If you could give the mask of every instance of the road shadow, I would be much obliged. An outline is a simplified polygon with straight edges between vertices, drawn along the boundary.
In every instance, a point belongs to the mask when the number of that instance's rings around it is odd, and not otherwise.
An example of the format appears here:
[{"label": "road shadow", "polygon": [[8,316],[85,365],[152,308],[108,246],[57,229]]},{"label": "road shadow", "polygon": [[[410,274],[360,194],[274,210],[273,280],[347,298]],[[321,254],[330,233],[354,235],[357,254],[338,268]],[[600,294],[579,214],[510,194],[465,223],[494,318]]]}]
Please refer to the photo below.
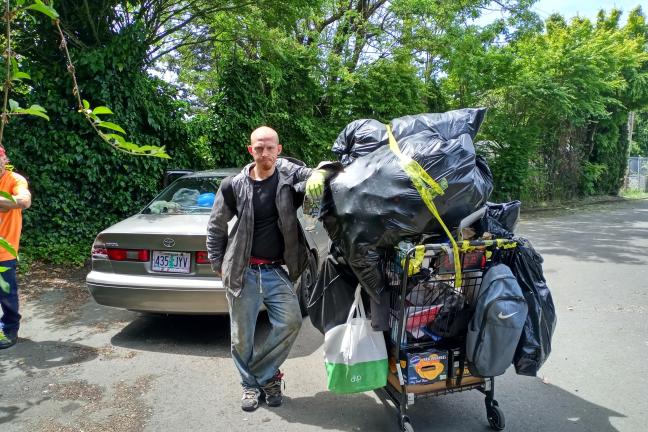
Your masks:
[{"label": "road shadow", "polygon": [[[230,332],[229,319],[228,315],[204,316],[193,316],[150,314],[140,314],[111,338],[111,343],[115,346],[136,350],[209,357],[230,357]],[[321,346],[323,338],[312,326],[306,316],[298,338],[290,354],[290,358],[306,357],[312,353]],[[262,312],[258,318],[255,342],[257,346],[263,343],[270,329],[270,324],[266,313]]]},{"label": "road shadow", "polygon": [[322,351],[322,345],[324,341],[324,337],[312,324],[308,316],[305,316],[303,322],[299,335],[294,344],[289,355],[288,359],[307,357],[317,351]]},{"label": "road shadow", "polygon": [[111,338],[111,343],[115,346],[136,350],[186,355],[213,357],[222,357],[229,356],[229,316],[203,316],[181,315],[141,314],[136,317]]},{"label": "road shadow", "polygon": [[648,246],[648,200],[635,200],[611,204],[599,205],[561,211],[559,215],[555,212],[523,218],[517,229],[518,233],[530,239],[536,249],[543,254],[566,256],[583,261],[643,265],[648,264],[646,253]]},{"label": "road shadow", "polygon": [[[591,432],[619,432],[611,423],[611,418],[625,417],[624,415],[602,406],[587,401],[558,387],[534,381],[533,385],[525,389],[519,389],[513,394],[498,398],[506,420],[506,430],[532,432],[560,431]],[[368,394],[338,395],[328,392],[321,392],[312,396],[297,398],[286,398],[285,405],[274,411],[287,422],[316,426],[324,429],[353,431],[392,432],[399,429],[398,422],[399,417],[393,405],[383,403]],[[476,391],[467,392],[417,400],[407,411],[416,432],[432,431],[437,432],[446,432],[491,430],[487,422],[483,395]]]},{"label": "road shadow", "polygon": [[36,294],[31,293],[21,300],[24,307],[29,307],[31,313],[29,318],[41,321],[50,331],[63,331],[76,337],[83,338],[93,334],[100,333],[128,322],[137,317],[136,313],[130,311],[99,305],[91,299],[85,287],[81,288],[77,286],[48,286],[43,288]]},{"label": "road shadow", "polygon": [[21,406],[15,405],[0,406],[0,424],[11,423],[16,417],[34,407],[39,405],[45,401],[49,400],[49,397],[43,397],[35,401],[29,400],[21,404],[25,406]]},{"label": "road shadow", "polygon": [[17,368],[25,372],[28,376],[35,370],[40,370],[81,363],[93,360],[98,356],[98,352],[96,348],[91,347],[73,342],[55,341],[42,341],[36,342],[29,339],[20,338],[17,344],[8,349],[0,351],[0,375],[4,375],[10,368]]}]

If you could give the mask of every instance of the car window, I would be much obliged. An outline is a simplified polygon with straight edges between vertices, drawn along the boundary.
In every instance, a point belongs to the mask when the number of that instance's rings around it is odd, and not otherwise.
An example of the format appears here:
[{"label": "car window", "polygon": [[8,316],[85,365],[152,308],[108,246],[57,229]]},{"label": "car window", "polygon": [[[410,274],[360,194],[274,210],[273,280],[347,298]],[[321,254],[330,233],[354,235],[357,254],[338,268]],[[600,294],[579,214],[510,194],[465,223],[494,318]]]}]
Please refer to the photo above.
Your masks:
[{"label": "car window", "polygon": [[224,177],[184,177],[175,181],[161,192],[142,212],[146,214],[157,214],[168,213],[183,214],[210,213],[215,198],[215,194],[220,184]]}]

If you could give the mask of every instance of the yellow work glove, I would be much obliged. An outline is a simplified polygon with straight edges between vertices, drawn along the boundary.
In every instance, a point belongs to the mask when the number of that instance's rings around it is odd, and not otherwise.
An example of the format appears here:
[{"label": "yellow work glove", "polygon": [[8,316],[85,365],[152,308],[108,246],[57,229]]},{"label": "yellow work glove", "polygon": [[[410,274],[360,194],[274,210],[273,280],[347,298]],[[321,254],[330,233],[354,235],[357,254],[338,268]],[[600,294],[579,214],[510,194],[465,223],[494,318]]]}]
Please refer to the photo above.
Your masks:
[{"label": "yellow work glove", "polygon": [[319,201],[322,196],[324,188],[324,183],[326,178],[324,170],[314,170],[310,177],[308,179],[305,187],[306,193],[309,198],[314,201]]}]

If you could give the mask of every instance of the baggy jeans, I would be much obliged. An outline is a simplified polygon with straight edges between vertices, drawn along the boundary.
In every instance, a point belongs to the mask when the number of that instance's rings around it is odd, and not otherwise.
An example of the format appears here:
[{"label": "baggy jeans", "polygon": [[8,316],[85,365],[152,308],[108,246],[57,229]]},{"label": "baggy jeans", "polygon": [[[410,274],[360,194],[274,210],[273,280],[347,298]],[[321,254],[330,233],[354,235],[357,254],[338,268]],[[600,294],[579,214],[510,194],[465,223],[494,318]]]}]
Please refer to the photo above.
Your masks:
[{"label": "baggy jeans", "polygon": [[19,304],[18,289],[16,277],[16,270],[17,260],[14,259],[0,262],[0,266],[8,268],[5,272],[0,273],[9,286],[9,294],[0,289],[0,303],[2,311],[2,316],[0,319],[0,327],[7,336],[12,337],[16,337],[19,329],[21,316],[19,312]]},{"label": "baggy jeans", "polygon": [[[231,340],[231,351],[234,362],[241,376],[242,387],[258,388],[270,381],[287,357],[301,327],[302,319],[298,299],[294,291],[293,285],[284,269],[280,266],[272,267],[264,267],[250,266],[245,270],[243,287],[238,298],[228,292],[227,297],[230,314]],[[254,338],[258,314],[265,303],[271,326],[271,330],[261,347],[256,352],[254,346]]]}]

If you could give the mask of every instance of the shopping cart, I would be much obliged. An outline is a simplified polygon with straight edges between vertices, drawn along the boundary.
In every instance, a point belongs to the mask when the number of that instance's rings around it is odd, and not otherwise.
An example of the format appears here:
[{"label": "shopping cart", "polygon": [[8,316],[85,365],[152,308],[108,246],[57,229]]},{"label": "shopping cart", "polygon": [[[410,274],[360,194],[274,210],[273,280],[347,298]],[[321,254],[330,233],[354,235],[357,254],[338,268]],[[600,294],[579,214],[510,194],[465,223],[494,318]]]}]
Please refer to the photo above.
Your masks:
[{"label": "shopping cart", "polygon": [[504,430],[505,417],[494,397],[494,377],[471,376],[465,353],[465,337],[483,273],[492,263],[505,261],[516,242],[510,240],[482,240],[478,241],[459,241],[459,256],[461,271],[457,273],[453,257],[457,256],[448,244],[427,244],[410,247],[406,250],[398,249],[387,259],[386,280],[390,291],[390,334],[389,341],[390,371],[387,386],[377,391],[379,397],[386,403],[391,400],[399,412],[401,431],[414,431],[407,410],[418,399],[471,390],[477,390],[484,394],[488,422],[493,430]]}]

